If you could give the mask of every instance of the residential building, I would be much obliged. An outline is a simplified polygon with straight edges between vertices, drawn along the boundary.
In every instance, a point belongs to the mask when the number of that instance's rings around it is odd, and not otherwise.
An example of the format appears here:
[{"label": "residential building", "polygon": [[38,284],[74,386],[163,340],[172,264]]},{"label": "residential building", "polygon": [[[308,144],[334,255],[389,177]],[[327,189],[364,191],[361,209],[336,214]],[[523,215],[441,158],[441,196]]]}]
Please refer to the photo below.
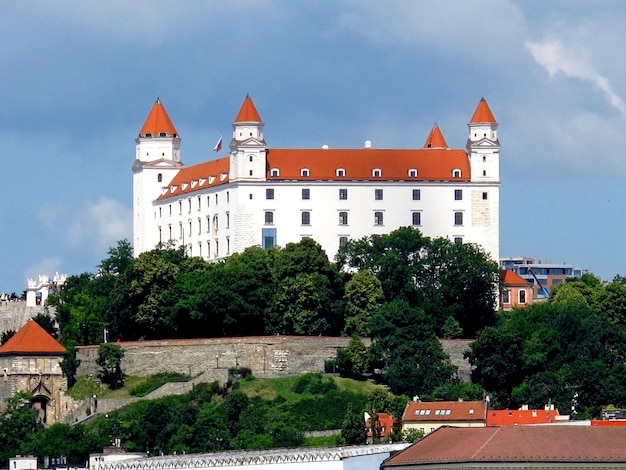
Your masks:
[{"label": "residential building", "polygon": [[551,262],[542,263],[540,259],[535,258],[517,257],[515,258],[504,258],[500,259],[501,268],[505,270],[510,270],[517,274],[533,286],[534,296],[535,300],[542,300],[548,297],[551,289],[555,286],[564,282],[568,278],[578,278],[590,271],[586,269],[567,264],[555,264]]},{"label": "residential building", "polygon": [[505,426],[467,429],[457,428],[441,428],[383,462],[381,469],[407,470],[420,469],[454,470],[505,469],[509,468],[520,469],[573,469],[626,468],[626,427],[562,426]]},{"label": "residential building", "polygon": [[443,426],[464,427],[485,427],[488,405],[488,403],[483,401],[445,401],[429,402],[415,401],[408,402],[403,413],[402,419],[404,432],[410,429],[416,429],[425,434],[428,434]]},{"label": "residential building", "polygon": [[[377,417],[375,425],[378,429],[379,433],[379,437],[382,439],[389,438],[392,434],[395,419],[388,414],[383,412],[377,413]],[[372,427],[371,418],[370,414],[366,412],[365,415],[365,423],[367,434],[368,441],[372,441],[374,434]]]},{"label": "residential building", "polygon": [[569,420],[569,415],[560,415],[558,410],[552,405],[545,406],[544,409],[530,409],[526,405],[517,410],[497,410],[489,409],[487,413],[486,426],[509,426],[556,423]]},{"label": "residential building", "polygon": [[332,257],[347,240],[377,234],[385,234],[404,226],[413,226],[429,237],[447,237],[457,243],[477,243],[496,261],[499,255],[499,171],[500,145],[497,133],[498,125],[486,101],[481,100],[470,120],[466,149],[450,149],[438,125],[433,127],[421,149],[376,149],[369,140],[361,149],[332,149],[325,145],[315,149],[286,149],[269,147],[266,143],[263,122],[251,98],[246,96],[234,121],[228,156],[186,167],[181,160],[181,137],[161,102],[154,104],[136,140],[136,153],[133,168],[133,242],[135,256],[167,242],[186,247],[188,255],[217,260],[255,245],[266,248],[312,237]]},{"label": "residential building", "polygon": [[504,310],[510,310],[514,308],[523,308],[533,303],[535,297],[534,292],[533,285],[513,271],[509,270],[503,270],[500,276],[501,282],[500,303],[500,308]]}]

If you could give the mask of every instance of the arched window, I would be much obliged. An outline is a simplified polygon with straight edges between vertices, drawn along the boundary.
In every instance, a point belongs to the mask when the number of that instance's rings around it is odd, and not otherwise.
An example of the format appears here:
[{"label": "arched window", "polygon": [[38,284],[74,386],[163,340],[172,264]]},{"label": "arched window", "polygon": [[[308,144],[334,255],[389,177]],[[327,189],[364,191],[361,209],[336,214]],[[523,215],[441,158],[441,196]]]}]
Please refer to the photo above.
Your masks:
[{"label": "arched window", "polygon": [[160,172],[157,176],[157,180],[159,183],[162,182],[162,175]]}]

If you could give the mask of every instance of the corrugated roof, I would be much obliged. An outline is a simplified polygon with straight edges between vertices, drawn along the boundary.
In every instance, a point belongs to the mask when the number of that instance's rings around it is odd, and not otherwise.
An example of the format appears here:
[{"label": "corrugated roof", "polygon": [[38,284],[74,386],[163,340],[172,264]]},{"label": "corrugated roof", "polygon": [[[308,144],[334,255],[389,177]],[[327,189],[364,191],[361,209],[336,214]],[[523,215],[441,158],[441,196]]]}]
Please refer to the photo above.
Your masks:
[{"label": "corrugated roof", "polygon": [[485,99],[483,97],[477,106],[477,107],[470,121],[470,124],[481,123],[497,123],[494,116],[491,111]]},{"label": "corrugated roof", "polygon": [[406,405],[402,418],[404,422],[410,422],[423,421],[427,422],[440,421],[444,422],[473,421],[485,421],[485,403],[480,401],[443,401],[431,402],[411,401]]},{"label": "corrugated roof", "polygon": [[248,94],[244,100],[242,104],[238,114],[234,121],[235,123],[252,122],[262,122],[261,118],[252,100]]},{"label": "corrugated roof", "polygon": [[46,354],[55,353],[64,354],[67,350],[39,325],[35,321],[30,320],[5,343],[4,345],[0,346],[0,354],[4,355],[15,354],[34,354],[39,353]]},{"label": "corrugated roof", "polygon": [[158,98],[157,99],[139,133],[139,137],[145,137],[148,135],[152,137],[157,137],[162,136],[167,137],[178,136],[177,131],[164,107]]},{"label": "corrugated roof", "polygon": [[525,426],[470,428],[459,428],[447,427],[439,428],[405,450],[392,457],[383,464],[383,469],[403,465],[415,465],[448,462],[566,462],[626,462],[626,427],[608,427],[545,425],[543,426]]}]

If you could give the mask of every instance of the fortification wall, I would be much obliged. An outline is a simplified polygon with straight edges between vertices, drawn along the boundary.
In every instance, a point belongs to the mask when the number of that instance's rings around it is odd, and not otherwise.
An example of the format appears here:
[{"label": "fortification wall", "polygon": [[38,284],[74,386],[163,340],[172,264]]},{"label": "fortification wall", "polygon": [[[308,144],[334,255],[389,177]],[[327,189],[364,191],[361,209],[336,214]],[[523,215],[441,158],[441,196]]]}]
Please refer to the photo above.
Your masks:
[{"label": "fortification wall", "polygon": [[11,330],[17,331],[30,319],[41,313],[45,313],[44,306],[27,307],[25,301],[0,301],[0,333]]},{"label": "fortification wall", "polygon": [[[255,337],[141,341],[119,343],[126,353],[122,361],[122,369],[126,375],[146,376],[159,372],[173,371],[194,376],[212,371],[216,371],[216,377],[220,377],[219,370],[241,367],[249,368],[256,377],[276,377],[300,374],[304,372],[320,372],[324,370],[324,361],[335,358],[338,349],[346,347],[349,341],[348,337],[307,337],[285,336],[263,336]],[[459,374],[464,380],[469,380],[470,368],[463,355],[469,344],[469,340],[442,340],[442,346],[451,357],[452,362],[459,367]],[[78,347],[78,357],[81,361],[77,374],[97,376],[98,370],[96,362],[99,345]],[[370,340],[364,339],[365,344],[369,346]]]}]

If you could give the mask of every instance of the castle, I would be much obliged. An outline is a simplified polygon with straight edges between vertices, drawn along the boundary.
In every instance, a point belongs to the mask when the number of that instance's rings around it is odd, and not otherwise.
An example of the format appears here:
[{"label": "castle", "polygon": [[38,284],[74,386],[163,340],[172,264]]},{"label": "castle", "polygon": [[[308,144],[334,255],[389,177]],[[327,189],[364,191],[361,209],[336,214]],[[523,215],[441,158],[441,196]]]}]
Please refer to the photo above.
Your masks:
[{"label": "castle", "polygon": [[[233,124],[228,156],[186,167],[180,159],[181,137],[159,99],[154,104],[136,140],[136,156],[133,168],[133,242],[135,255],[153,249],[157,244],[171,242],[176,246],[185,246],[188,255],[218,260],[257,244],[263,247],[282,246],[309,236],[317,241],[331,258],[347,240],[377,234],[385,234],[403,226],[413,226],[429,237],[446,237],[458,243],[477,243],[494,261],[499,259],[499,144],[496,121],[486,101],[480,101],[468,125],[469,131],[466,149],[450,149],[439,127],[435,124],[421,149],[376,149],[369,140],[361,149],[332,149],[325,146],[315,149],[277,149],[266,146],[263,122],[250,96],[246,96]],[[221,150],[221,138],[215,150]]]}]

